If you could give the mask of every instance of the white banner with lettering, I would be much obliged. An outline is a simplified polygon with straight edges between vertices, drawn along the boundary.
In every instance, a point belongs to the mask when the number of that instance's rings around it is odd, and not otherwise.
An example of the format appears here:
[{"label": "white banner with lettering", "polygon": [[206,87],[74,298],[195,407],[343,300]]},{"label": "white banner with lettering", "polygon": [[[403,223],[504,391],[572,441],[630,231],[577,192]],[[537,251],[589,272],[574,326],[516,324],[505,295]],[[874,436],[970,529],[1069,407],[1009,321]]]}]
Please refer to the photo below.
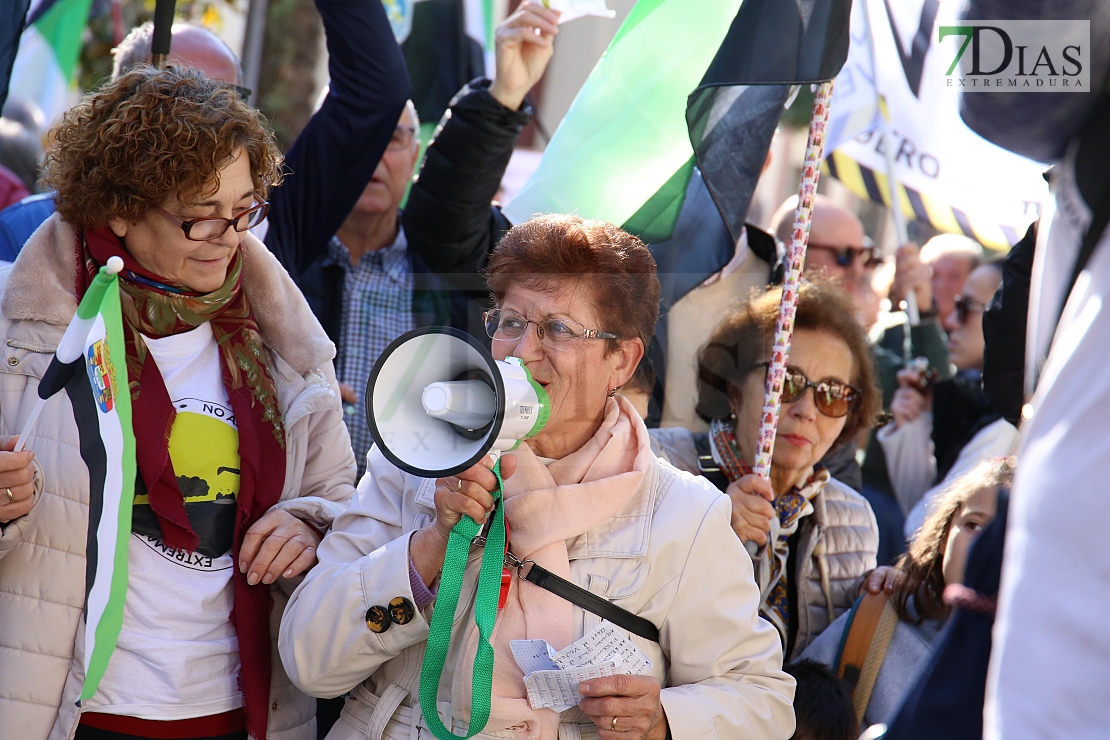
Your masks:
[{"label": "white banner with lettering", "polygon": [[924,220],[943,231],[966,234],[993,248],[1006,249],[1022,236],[1049,195],[1042,174],[1046,166],[997,147],[971,131],[958,115],[959,87],[946,85],[944,79],[963,39],[950,37],[939,43],[939,28],[959,22],[960,0],[857,0],[852,7],[850,52],[846,63],[836,81],[830,119],[827,163],[831,173],[859,196],[889,204],[890,193],[886,180],[887,162],[883,147],[878,92],[885,98],[889,114],[889,133],[901,206],[908,217]]}]

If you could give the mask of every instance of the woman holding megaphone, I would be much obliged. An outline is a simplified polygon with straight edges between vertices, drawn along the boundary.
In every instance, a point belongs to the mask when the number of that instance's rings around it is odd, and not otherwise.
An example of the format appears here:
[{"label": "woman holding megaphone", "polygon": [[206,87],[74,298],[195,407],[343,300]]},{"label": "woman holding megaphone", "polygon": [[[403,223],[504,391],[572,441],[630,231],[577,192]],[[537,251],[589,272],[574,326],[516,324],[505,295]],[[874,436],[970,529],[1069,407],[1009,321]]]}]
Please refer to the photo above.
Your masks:
[{"label": "woman holding megaphone", "polygon": [[[318,696],[350,695],[330,739],[431,737],[644,739],[730,737],[787,738],[793,732],[792,683],[781,670],[781,648],[774,629],[757,615],[759,600],[750,558],[730,527],[730,501],[703,480],[680,472],[651,453],[646,427],[618,388],[630,379],[653,333],[660,292],[654,260],[640,240],[611,225],[570,216],[543,216],[510,229],[489,260],[488,282],[497,306],[485,316],[494,359],[517,358],[548,399],[550,416],[541,430],[502,458],[503,496],[491,457],[451,477],[423,478],[391,464],[381,442],[372,449],[356,497],[318,549],[320,562],[294,594],[282,621],[279,645],[290,676],[298,688]],[[577,649],[612,624],[612,642],[628,642],[641,658],[579,683],[572,703],[549,706],[519,664],[521,646]],[[485,561],[494,541],[493,529],[465,542],[462,563],[457,569],[448,544],[469,518],[482,525],[503,515],[508,531],[504,571],[496,551],[492,598],[487,600]],[[446,595],[462,590],[462,605],[455,610]],[[442,663],[427,669],[433,655]]]}]

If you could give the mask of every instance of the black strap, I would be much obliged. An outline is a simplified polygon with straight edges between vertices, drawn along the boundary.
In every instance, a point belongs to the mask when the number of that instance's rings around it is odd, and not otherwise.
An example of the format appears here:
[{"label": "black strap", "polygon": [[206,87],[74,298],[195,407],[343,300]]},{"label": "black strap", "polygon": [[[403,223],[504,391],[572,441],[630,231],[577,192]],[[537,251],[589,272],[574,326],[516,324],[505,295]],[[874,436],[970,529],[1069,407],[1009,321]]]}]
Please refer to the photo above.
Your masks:
[{"label": "black strap", "polygon": [[524,579],[584,609],[601,617],[634,634],[654,642],[659,643],[659,631],[653,623],[626,610],[561,578],[533,562]]}]

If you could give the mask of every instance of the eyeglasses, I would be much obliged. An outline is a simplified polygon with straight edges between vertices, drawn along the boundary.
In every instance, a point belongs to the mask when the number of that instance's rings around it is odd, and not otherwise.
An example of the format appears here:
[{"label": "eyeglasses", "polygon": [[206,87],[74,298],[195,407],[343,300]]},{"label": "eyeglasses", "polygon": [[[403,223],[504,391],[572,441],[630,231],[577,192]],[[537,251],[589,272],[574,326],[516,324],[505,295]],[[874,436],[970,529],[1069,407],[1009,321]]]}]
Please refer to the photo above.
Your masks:
[{"label": "eyeglasses", "polygon": [[220,237],[230,228],[234,228],[236,232],[244,232],[258,225],[267,215],[269,206],[268,202],[261,202],[242,212],[234,218],[228,219],[217,217],[198,218],[186,221],[159,207],[154,208],[168,220],[179,225],[187,239],[194,241],[209,241]]},{"label": "eyeglasses", "polygon": [[973,312],[980,313],[985,311],[987,307],[986,305],[969,300],[966,296],[960,296],[955,302],[956,318],[961,325],[965,324],[969,314]]},{"label": "eyeglasses", "polygon": [[415,127],[402,125],[396,126],[392,137],[386,148],[390,151],[403,151],[412,147],[416,131]]},{"label": "eyeglasses", "polygon": [[[814,383],[808,379],[802,371],[788,366],[785,374],[781,399],[782,403],[792,403],[800,399],[808,388],[813,388],[816,407],[822,414],[834,418],[841,418],[848,414],[861,394],[859,390],[845,383],[829,378]],[[769,368],[771,363],[765,362],[756,366]]]},{"label": "eyeglasses", "polygon": [[843,268],[850,268],[860,257],[864,260],[863,264],[865,268],[873,268],[882,262],[878,247],[860,247],[821,245],[809,243],[808,249],[817,249],[832,252],[837,265]]},{"label": "eyeglasses", "polygon": [[557,351],[577,350],[587,339],[619,339],[616,334],[593,329],[588,329],[579,323],[569,319],[549,319],[542,321],[531,321],[514,312],[500,309],[495,309],[484,313],[485,328],[489,337],[496,340],[513,341],[521,339],[525,334],[530,323],[536,326],[539,339],[544,346]]}]

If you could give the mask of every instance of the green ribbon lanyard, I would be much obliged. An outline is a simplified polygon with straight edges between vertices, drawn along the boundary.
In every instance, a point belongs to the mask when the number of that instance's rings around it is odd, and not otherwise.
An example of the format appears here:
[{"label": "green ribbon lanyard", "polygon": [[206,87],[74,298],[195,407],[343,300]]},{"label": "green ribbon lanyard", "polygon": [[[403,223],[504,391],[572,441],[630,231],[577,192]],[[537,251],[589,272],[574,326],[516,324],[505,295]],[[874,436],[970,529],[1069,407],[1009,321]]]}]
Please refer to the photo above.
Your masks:
[{"label": "green ribbon lanyard", "polygon": [[489,640],[496,621],[506,545],[506,528],[502,503],[503,485],[499,459],[492,469],[498,481],[498,489],[494,493],[495,507],[486,536],[475,600],[475,622],[479,628],[480,639],[473,671],[472,709],[468,731],[463,737],[456,735],[441,722],[437,702],[439,685],[450,644],[452,627],[471,546],[475,538],[481,533],[482,527],[465,514],[452,530],[449,539],[421,672],[420,703],[427,725],[438,740],[466,740],[481,731],[488,721],[490,713],[494,658],[494,652]]}]

